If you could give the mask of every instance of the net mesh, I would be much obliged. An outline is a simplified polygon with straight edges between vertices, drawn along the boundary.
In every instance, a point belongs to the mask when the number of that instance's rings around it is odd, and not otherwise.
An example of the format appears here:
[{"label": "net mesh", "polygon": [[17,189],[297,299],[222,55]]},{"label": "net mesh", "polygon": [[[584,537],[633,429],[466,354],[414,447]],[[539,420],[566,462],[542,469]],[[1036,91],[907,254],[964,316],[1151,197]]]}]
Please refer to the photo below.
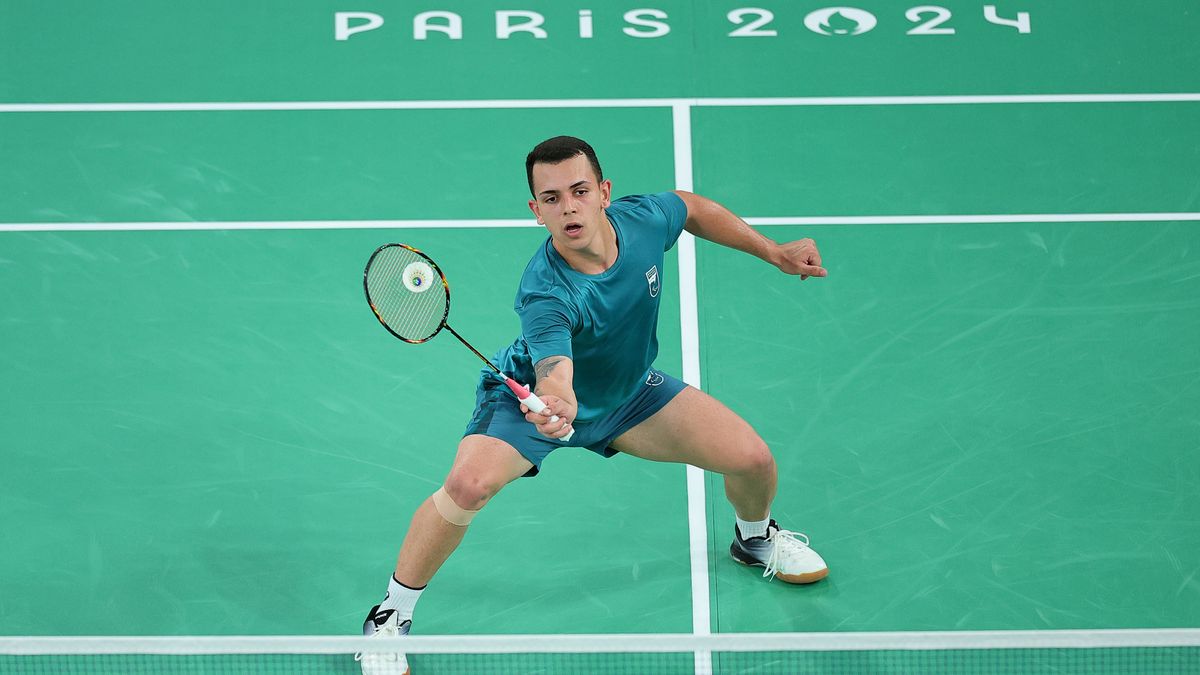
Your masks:
[{"label": "net mesh", "polygon": [[[722,674],[786,675],[840,673],[926,673],[1010,674],[1045,673],[1177,675],[1200,673],[1200,648],[985,650],[974,651],[784,652],[714,654],[710,670],[698,672],[691,654],[558,654],[478,655],[474,654],[416,655],[409,659],[413,675],[453,674],[458,675],[493,675],[497,673],[606,675],[693,675],[699,672]],[[361,673],[353,654],[173,655],[115,655],[0,656],[0,672],[20,674],[78,673],[83,674],[162,673],[270,674],[299,673]],[[381,673],[402,675],[402,671],[381,669]]]},{"label": "net mesh", "polygon": [[365,274],[365,283],[368,300],[379,319],[395,334],[405,340],[415,342],[427,340],[437,333],[448,313],[449,294],[447,286],[431,260],[413,249],[402,245],[392,244],[381,248],[371,258]]},{"label": "net mesh", "polygon": [[[176,639],[166,646],[152,638],[113,638],[114,645],[101,638],[79,638],[91,642],[81,645],[66,637],[47,643],[38,638],[0,638],[0,673],[363,673],[354,652],[365,648],[386,650],[404,644],[413,675],[494,673],[551,674],[684,674],[929,673],[1003,674],[1046,673],[1114,673],[1167,674],[1200,673],[1200,631],[1186,629],[1167,637],[1152,633],[1149,639],[1087,640],[1021,639],[985,641],[966,648],[918,633],[908,646],[895,648],[904,639],[871,640],[870,636],[849,647],[838,641],[823,646],[812,634],[776,634],[765,640],[732,636],[595,636],[576,645],[551,636],[466,636],[430,641],[406,637],[389,643],[341,638],[295,638],[289,649],[276,638],[264,638],[258,647],[252,638],[198,638],[190,648],[188,639]],[[403,669],[385,664],[372,672],[402,675]]]}]

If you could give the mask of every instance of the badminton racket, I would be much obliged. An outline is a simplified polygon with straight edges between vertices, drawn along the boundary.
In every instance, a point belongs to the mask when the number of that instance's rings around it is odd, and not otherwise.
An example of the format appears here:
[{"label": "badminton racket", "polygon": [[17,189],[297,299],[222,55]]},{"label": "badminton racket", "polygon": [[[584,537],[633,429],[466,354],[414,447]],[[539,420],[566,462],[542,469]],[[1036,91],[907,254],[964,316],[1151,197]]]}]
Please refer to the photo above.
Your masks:
[{"label": "badminton racket", "polygon": [[[376,249],[370,257],[364,271],[364,289],[368,303],[379,322],[394,336],[407,343],[418,344],[429,341],[444,328],[494,371],[505,383],[521,403],[537,414],[547,409],[545,403],[526,387],[505,374],[451,327],[447,322],[450,306],[450,291],[445,276],[435,262],[427,255],[414,247],[397,243],[388,243]],[[562,440],[569,441],[574,432],[573,428]],[[551,415],[550,422],[558,421],[559,417]]]}]

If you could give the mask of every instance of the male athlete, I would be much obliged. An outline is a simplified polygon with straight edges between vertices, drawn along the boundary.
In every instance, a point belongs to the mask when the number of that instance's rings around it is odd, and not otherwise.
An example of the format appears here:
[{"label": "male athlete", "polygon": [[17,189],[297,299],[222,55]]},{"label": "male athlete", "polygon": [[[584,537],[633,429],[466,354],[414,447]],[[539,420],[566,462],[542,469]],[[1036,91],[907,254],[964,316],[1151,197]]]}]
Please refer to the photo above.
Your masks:
[{"label": "male athlete", "polygon": [[[471,520],[502,487],[518,477],[535,475],[547,454],[564,445],[583,447],[607,457],[619,452],[654,461],[685,463],[724,475],[725,492],[737,515],[731,553],[736,562],[765,568],[764,575],[800,585],[825,578],[828,566],[800,535],[780,528],[769,514],[777,483],[776,465],[766,444],[742,418],[708,395],[652,367],[658,348],[656,330],[665,255],[685,229],[693,235],[752,254],[801,279],[826,276],[816,244],[808,239],[777,245],[714,201],[686,192],[631,196],[611,201],[611,182],[605,179],[593,148],[578,138],[560,136],[540,143],[525,159],[533,212],[551,235],[532,257],[519,284],[515,308],[521,320],[522,334],[495,358],[501,369],[522,383],[531,381],[547,408],[539,415],[520,405],[502,382],[485,370],[477,389],[477,404],[445,483],[417,509],[405,538],[385,600],[371,610],[363,627],[366,635],[393,636],[408,634],[415,604],[426,585],[462,539]],[[364,673],[406,673],[408,665],[403,654],[366,654],[362,660]]]}]

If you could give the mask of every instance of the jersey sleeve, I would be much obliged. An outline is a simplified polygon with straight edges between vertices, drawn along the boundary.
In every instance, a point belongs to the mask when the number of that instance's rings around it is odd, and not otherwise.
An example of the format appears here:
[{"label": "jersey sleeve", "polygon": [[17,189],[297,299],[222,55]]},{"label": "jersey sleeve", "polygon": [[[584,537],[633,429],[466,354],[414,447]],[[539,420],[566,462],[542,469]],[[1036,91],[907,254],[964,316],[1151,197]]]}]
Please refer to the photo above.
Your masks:
[{"label": "jersey sleeve", "polygon": [[565,356],[572,359],[572,346],[571,342],[573,322],[568,307],[561,299],[552,295],[527,295],[517,307],[517,312],[520,318],[523,337],[529,349],[530,356],[535,364],[545,358],[552,356]]},{"label": "jersey sleeve", "polygon": [[649,195],[648,199],[661,214],[664,218],[665,230],[664,251],[668,250],[674,246],[683,231],[687,216],[687,208],[681,197],[673,192],[663,192]]}]

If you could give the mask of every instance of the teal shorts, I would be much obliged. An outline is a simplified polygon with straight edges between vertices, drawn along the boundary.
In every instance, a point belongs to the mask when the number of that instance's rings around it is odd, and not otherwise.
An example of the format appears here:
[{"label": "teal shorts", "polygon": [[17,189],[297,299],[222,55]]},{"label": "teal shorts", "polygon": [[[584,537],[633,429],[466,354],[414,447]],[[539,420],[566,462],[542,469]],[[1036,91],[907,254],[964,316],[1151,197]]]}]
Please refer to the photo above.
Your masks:
[{"label": "teal shorts", "polygon": [[542,435],[521,413],[520,404],[508,388],[496,378],[483,376],[477,389],[477,400],[475,412],[463,435],[481,434],[504,441],[512,446],[534,466],[525,476],[533,476],[537,474],[544,459],[554,450],[563,447],[582,447],[609,458],[618,452],[609,445],[619,436],[651,416],[663,407],[687,386],[683,381],[652,368],[638,391],[615,410],[603,417],[588,421],[577,421],[574,425],[575,433],[568,445]]}]

